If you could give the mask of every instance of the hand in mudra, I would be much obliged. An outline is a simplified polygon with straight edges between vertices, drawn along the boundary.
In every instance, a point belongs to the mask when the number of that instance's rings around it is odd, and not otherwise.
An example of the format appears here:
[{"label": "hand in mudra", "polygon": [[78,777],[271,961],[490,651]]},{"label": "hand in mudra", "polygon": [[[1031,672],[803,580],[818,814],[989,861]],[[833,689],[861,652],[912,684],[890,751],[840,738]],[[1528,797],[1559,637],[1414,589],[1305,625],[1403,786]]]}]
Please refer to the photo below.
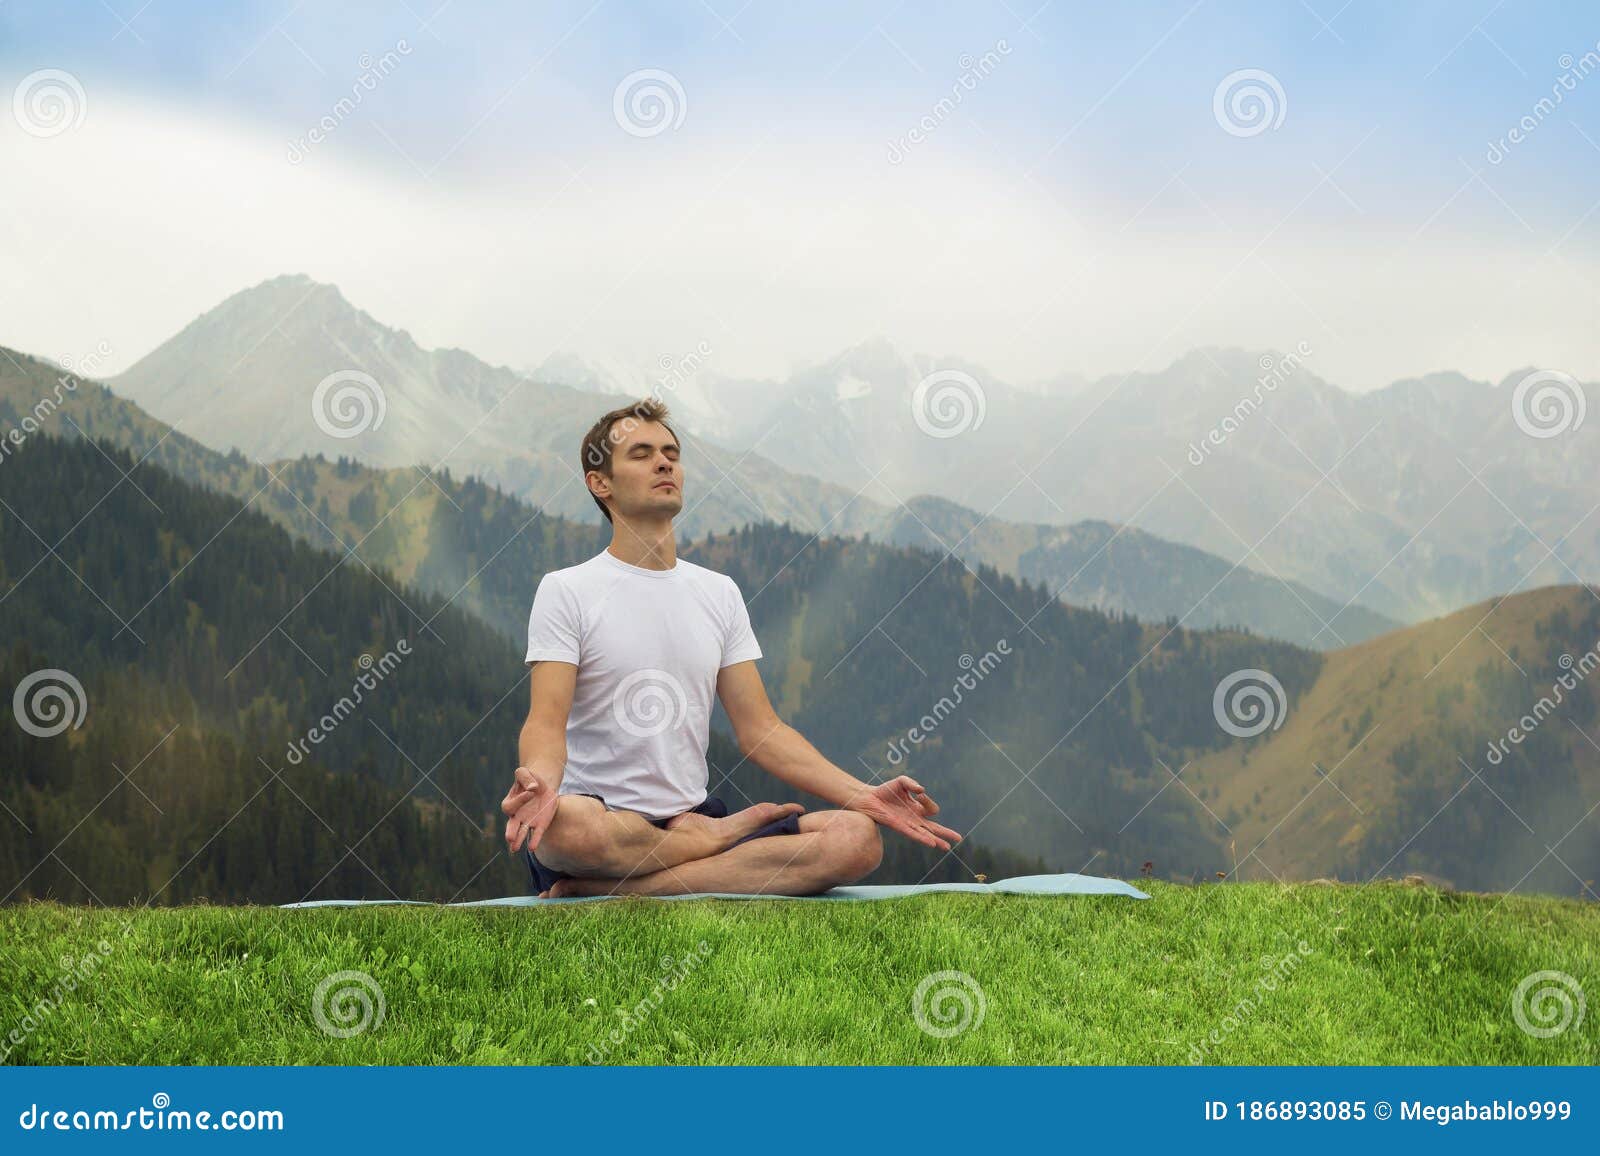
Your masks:
[{"label": "hand in mudra", "polygon": [[848,805],[850,809],[866,814],[881,825],[896,831],[917,842],[946,851],[963,838],[958,832],[932,821],[931,817],[941,810],[919,783],[907,776],[901,775],[869,790]]},{"label": "hand in mudra", "polygon": [[544,833],[555,816],[558,798],[558,790],[529,767],[517,767],[514,783],[502,803],[502,810],[508,817],[505,834],[508,849],[513,855],[525,848],[535,852]]}]

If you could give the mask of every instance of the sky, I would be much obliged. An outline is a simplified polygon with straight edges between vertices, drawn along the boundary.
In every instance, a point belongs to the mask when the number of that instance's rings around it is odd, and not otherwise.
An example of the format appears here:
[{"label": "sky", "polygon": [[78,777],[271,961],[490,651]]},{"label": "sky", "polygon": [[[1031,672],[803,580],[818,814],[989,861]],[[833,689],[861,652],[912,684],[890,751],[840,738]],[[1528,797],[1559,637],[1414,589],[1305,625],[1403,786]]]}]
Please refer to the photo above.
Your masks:
[{"label": "sky", "polygon": [[1100,6],[1015,0],[992,4],[695,2],[505,4],[431,0],[362,4],[0,1],[0,345],[119,372],[230,294],[282,273],[307,273],[427,347],[462,347],[492,362],[528,369],[556,351],[643,366],[708,346],[707,368],[727,378],[775,378],[881,335],[908,352],[963,359],[1017,384],[1161,369],[1195,346],[1312,347],[1318,376],[1357,392],[1441,369],[1493,381],[1530,364],[1600,380],[1600,11],[1580,3],[1185,2]]}]

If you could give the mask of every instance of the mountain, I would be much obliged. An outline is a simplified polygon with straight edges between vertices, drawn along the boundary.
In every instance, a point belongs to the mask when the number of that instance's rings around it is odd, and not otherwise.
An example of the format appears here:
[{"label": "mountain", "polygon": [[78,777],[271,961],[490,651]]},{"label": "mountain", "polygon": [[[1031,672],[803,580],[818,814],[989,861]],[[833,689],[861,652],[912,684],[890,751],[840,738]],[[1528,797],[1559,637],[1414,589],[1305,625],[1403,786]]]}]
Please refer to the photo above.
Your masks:
[{"label": "mountain", "polygon": [[772,409],[742,426],[733,444],[748,445],[779,421],[785,433],[761,444],[775,462],[898,504],[917,494],[935,495],[1012,522],[1067,525],[1091,519],[1128,524],[1283,579],[1406,622],[1434,616],[1496,593],[1600,575],[1600,519],[1595,518],[1596,423],[1581,420],[1597,400],[1593,386],[1519,370],[1496,386],[1441,372],[1357,397],[1315,375],[1315,351],[1278,353],[1213,348],[1197,349],[1163,370],[1106,377],[1082,389],[1043,396],[990,379],[975,369],[904,356],[883,342],[868,342],[781,384]]},{"label": "mountain", "polygon": [[736,427],[736,415],[751,391],[761,387],[744,382],[733,383],[705,368],[715,354],[708,342],[674,356],[665,354],[653,362],[642,366],[617,357],[584,356],[569,352],[551,353],[527,375],[537,381],[555,384],[602,396],[635,398],[658,394],[669,403],[676,422],[700,437],[720,442]]},{"label": "mountain", "polygon": [[[337,289],[299,277],[283,277],[229,299],[115,380],[115,387],[202,442],[244,448],[221,472],[201,465],[196,452],[159,460],[187,476],[246,498],[260,486],[242,456],[269,461],[284,455],[348,456],[391,472],[384,480],[308,460],[292,469],[306,512],[283,493],[269,493],[294,531],[317,543],[361,541],[381,521],[381,539],[363,547],[363,557],[410,579],[426,545],[404,540],[430,522],[427,509],[443,491],[415,466],[446,458],[441,472],[467,472],[491,486],[530,498],[543,511],[598,525],[598,516],[566,454],[609,398],[494,368],[458,351],[429,352],[346,303]],[[1344,609],[1298,584],[1266,581],[1244,566],[1213,591],[1228,562],[1142,536],[1136,558],[1127,532],[1081,576],[1082,559],[1055,543],[1062,535],[1041,525],[1017,528],[991,516],[959,549],[966,556],[1019,573],[1011,541],[1035,538],[1026,576],[1058,585],[1078,575],[1068,599],[1151,618],[1179,615],[1191,626],[1233,624],[1316,647],[1340,645],[1389,628],[1390,622],[1357,606]],[[693,395],[699,408],[677,426],[696,458],[682,531],[692,536],[765,520],[841,535],[872,533],[906,543],[939,546],[920,534],[937,519],[880,484],[885,504],[779,470],[755,451],[733,456],[700,437],[696,424],[722,385],[701,369],[692,351],[660,377],[672,406]],[[313,371],[354,363],[372,368],[383,410],[370,409],[372,427],[347,440],[325,431],[340,428],[331,401],[319,423],[311,403]],[[533,376],[568,374],[588,387],[612,387],[628,375],[620,365],[555,356]],[[127,446],[143,454],[161,435],[142,415],[121,415],[100,424],[77,418],[92,433],[117,439],[119,428],[145,431]],[[24,412],[46,377],[33,371],[17,382],[0,362],[0,396]],[[879,342],[843,368],[846,395],[853,370],[869,376],[871,362],[894,362],[894,348]],[[515,429],[501,417],[513,407],[542,435],[540,445],[509,444]],[[348,502],[370,486],[369,516],[342,520]],[[101,387],[86,385],[76,401],[104,411]],[[1081,527],[1065,536],[1081,543],[1107,538],[1100,528]],[[321,522],[307,516],[325,497],[331,509]],[[757,437],[779,448],[788,436],[767,432]],[[951,511],[955,521],[979,522],[973,511]],[[353,399],[350,420],[364,413]],[[502,391],[512,400],[493,410]],[[964,535],[942,535],[953,547]],[[509,511],[519,521],[534,511]]]},{"label": "mountain", "polygon": [[873,535],[896,544],[954,553],[974,565],[981,562],[1028,580],[1041,582],[1068,603],[1130,613],[1149,620],[1176,619],[1190,626],[1244,626],[1265,635],[1327,650],[1397,628],[1400,624],[1357,606],[1345,607],[1302,585],[1269,578],[1201,551],[1132,528],[1094,520],[1059,526],[984,520],[973,511],[942,499],[923,496],[892,512]]},{"label": "mountain", "polygon": [[1258,878],[1332,876],[1365,880],[1375,875],[1425,874],[1465,889],[1553,891],[1600,899],[1600,619],[1600,590],[1568,584],[1496,599],[1329,654],[1314,681],[1301,694],[1288,693],[1281,725],[1197,758],[1182,776],[1229,827],[1241,875]]},{"label": "mountain", "polygon": [[[348,456],[380,468],[444,467],[474,475],[556,514],[596,516],[576,465],[581,438],[601,411],[638,397],[608,397],[524,377],[506,368],[490,366],[462,350],[424,350],[403,330],[390,329],[347,302],[336,287],[286,275],[233,295],[108,382],[116,392],[207,445],[236,448],[249,458],[267,461],[303,455]],[[687,447],[710,467],[689,498],[684,524],[690,533],[768,519],[818,527],[863,504],[841,487],[795,476],[756,455],[733,453],[703,439],[686,437]]]},{"label": "mountain", "polygon": [[[524,626],[528,593],[521,582],[494,593],[475,577],[485,560],[508,548],[516,558],[521,533],[553,551],[547,558],[562,566],[597,552],[607,539],[596,520],[554,517],[474,478],[455,480],[448,470],[428,476],[415,469],[372,469],[347,459],[303,458],[274,464],[271,471],[238,453],[218,454],[162,424],[94,382],[82,381],[63,399],[53,425],[61,434],[105,437],[194,481],[247,500],[317,547],[351,549],[365,563],[459,602],[515,638]],[[862,531],[892,543],[943,552],[952,549],[972,566],[983,563],[1045,584],[1071,603],[1121,611],[1154,621],[1175,617],[1191,628],[1240,625],[1272,637],[1324,649],[1378,634],[1396,624],[1357,607],[1342,609],[1311,590],[1271,580],[1203,553],[1130,529],[1092,522],[1070,527],[1012,525],[937,499],[922,498],[861,523]],[[35,401],[57,389],[59,372],[18,353],[0,362],[0,418],[18,422]]]},{"label": "mountain", "polygon": [[[767,406],[748,410],[731,439],[740,448],[756,447],[780,464],[862,492],[882,504],[897,505],[916,495],[930,493],[977,506],[974,495],[987,490],[977,479],[1014,481],[1020,474],[1012,465],[1039,415],[1063,404],[998,382],[980,367],[952,361],[936,364],[927,358],[911,358],[880,337],[863,343],[824,363],[803,369],[776,387]],[[918,394],[919,383],[934,373],[945,375]]]}]

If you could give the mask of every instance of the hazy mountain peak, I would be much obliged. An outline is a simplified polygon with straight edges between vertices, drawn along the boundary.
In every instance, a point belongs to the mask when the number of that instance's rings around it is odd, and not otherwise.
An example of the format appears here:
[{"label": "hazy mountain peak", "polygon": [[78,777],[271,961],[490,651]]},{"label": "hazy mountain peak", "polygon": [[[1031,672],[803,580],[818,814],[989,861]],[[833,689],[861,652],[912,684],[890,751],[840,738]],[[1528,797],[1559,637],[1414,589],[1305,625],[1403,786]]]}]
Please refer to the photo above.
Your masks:
[{"label": "hazy mountain peak", "polygon": [[867,382],[883,382],[905,378],[913,372],[912,359],[885,336],[879,335],[869,338],[847,349],[835,357],[814,367],[812,371],[821,373],[838,381],[848,377]]},{"label": "hazy mountain peak", "polygon": [[588,393],[607,395],[642,396],[649,391],[650,381],[644,367],[634,365],[618,357],[582,355],[572,351],[558,350],[548,355],[527,374],[538,381],[559,384]]}]

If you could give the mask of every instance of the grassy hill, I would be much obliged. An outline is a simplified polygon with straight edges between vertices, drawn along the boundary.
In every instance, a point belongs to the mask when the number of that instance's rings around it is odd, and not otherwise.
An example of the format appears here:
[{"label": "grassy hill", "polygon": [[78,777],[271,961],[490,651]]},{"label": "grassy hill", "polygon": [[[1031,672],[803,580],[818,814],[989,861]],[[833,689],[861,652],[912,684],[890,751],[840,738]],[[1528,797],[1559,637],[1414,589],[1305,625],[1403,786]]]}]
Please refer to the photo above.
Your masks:
[{"label": "grassy hill", "polygon": [[[1291,697],[1283,726],[1197,758],[1185,777],[1229,825],[1245,877],[1427,873],[1466,887],[1523,887],[1595,898],[1600,869],[1600,730],[1600,678],[1592,675],[1600,642],[1600,598],[1588,587],[1562,585],[1499,598],[1329,654],[1309,689]],[[1537,720],[1526,739],[1508,743],[1510,728],[1525,729],[1524,717]],[[1557,702],[1552,689],[1563,675],[1577,685]]]},{"label": "grassy hill", "polygon": [[[950,894],[874,903],[608,901],[560,908],[449,910],[395,907],[305,911],[197,906],[144,912],[34,904],[0,910],[6,958],[0,1025],[33,1023],[3,1060],[39,1064],[806,1063],[1023,1064],[1593,1064],[1600,1061],[1600,1017],[1590,1013],[1545,1039],[1520,1029],[1512,1001],[1520,984],[1536,972],[1560,972],[1593,991],[1600,971],[1600,907],[1570,901],[1448,893],[1403,885],[1152,884],[1148,902],[1109,897],[1052,898]],[[343,971],[328,992],[364,985],[374,1009],[364,1031],[334,1037],[317,1025],[318,986]],[[325,1023],[344,1032],[360,1025],[359,1005],[325,1001]],[[57,992],[69,964],[92,958],[92,980]],[[919,1028],[913,1005],[924,983],[923,1019],[943,1036]]]}]

